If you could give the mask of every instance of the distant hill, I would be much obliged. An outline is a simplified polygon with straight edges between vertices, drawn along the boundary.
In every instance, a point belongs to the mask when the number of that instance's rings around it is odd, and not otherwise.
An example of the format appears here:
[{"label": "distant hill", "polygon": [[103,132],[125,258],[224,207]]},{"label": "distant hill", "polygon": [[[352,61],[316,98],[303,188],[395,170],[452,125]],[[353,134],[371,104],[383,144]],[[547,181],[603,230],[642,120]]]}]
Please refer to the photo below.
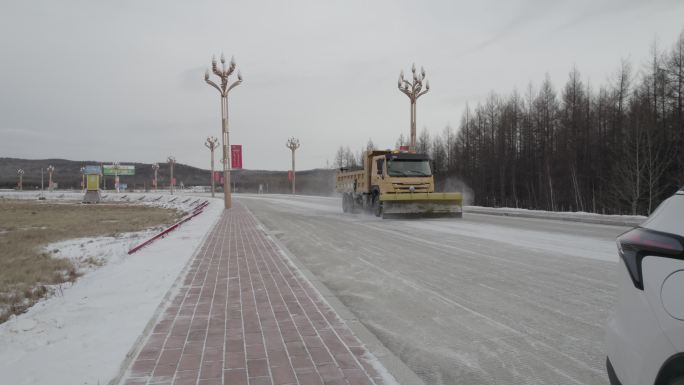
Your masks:
[{"label": "distant hill", "polygon": [[[90,161],[76,161],[61,159],[54,159],[32,160],[13,158],[0,158],[0,188],[15,188],[18,181],[17,170],[21,168],[25,171],[23,181],[25,189],[40,189],[41,183],[41,168],[46,169],[50,164],[56,168],[52,178],[60,188],[68,188],[79,189],[81,181],[80,168],[86,165],[96,165],[102,162]],[[257,192],[260,183],[269,193],[290,193],[290,185],[286,171],[246,170],[233,170],[231,175],[238,191],[243,192]],[[313,195],[331,195],[334,190],[334,178],[335,170],[323,169],[297,171],[297,193]],[[210,171],[182,164],[177,162],[174,172],[178,184],[182,183],[187,187],[200,185],[205,186],[210,185]],[[120,182],[128,184],[129,188],[142,189],[151,185],[153,177],[153,171],[149,163],[133,163],[121,162],[122,165],[134,165],[136,169],[136,176],[120,176]],[[169,167],[167,163],[159,163],[158,182],[160,188],[169,184]],[[109,176],[106,181],[107,186],[113,186],[113,177]],[[45,171],[44,180],[46,189],[48,182],[48,175]]]}]

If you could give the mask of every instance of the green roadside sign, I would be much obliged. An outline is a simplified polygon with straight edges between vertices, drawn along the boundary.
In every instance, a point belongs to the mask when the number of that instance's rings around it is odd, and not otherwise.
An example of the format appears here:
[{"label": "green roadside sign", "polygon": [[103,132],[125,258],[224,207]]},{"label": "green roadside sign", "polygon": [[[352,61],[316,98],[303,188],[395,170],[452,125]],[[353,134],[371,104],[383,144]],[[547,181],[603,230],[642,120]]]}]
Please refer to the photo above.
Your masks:
[{"label": "green roadside sign", "polygon": [[103,175],[110,176],[116,175],[121,176],[131,176],[135,175],[135,166],[119,165],[103,165]]}]

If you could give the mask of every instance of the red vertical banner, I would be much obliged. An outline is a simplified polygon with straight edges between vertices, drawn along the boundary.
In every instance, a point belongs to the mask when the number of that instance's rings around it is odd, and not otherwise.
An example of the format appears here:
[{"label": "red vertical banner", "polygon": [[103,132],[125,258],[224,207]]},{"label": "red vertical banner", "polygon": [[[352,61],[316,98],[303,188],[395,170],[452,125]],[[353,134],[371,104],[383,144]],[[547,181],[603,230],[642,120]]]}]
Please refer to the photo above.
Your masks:
[{"label": "red vertical banner", "polygon": [[176,178],[174,178],[176,177],[172,178],[171,183],[174,187],[176,184]]},{"label": "red vertical banner", "polygon": [[224,178],[221,178],[223,173],[220,171],[214,171],[214,182],[217,182],[222,183],[222,179]]},{"label": "red vertical banner", "polygon": [[293,172],[292,170],[288,170],[288,180],[291,182],[293,178]]},{"label": "red vertical banner", "polygon": [[231,145],[231,168],[234,169],[242,169],[242,146],[240,145]]}]

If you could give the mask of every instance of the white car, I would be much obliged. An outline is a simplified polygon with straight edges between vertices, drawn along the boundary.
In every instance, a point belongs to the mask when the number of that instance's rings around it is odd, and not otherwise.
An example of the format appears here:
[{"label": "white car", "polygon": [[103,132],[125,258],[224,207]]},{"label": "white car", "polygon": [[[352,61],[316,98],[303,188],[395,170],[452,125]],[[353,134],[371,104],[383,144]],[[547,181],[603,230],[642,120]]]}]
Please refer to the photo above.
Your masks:
[{"label": "white car", "polygon": [[684,188],[660,205],[643,224],[617,237],[617,242],[620,258],[618,291],[615,311],[608,324],[606,341],[608,357],[606,363],[611,385],[639,385],[684,384]]}]

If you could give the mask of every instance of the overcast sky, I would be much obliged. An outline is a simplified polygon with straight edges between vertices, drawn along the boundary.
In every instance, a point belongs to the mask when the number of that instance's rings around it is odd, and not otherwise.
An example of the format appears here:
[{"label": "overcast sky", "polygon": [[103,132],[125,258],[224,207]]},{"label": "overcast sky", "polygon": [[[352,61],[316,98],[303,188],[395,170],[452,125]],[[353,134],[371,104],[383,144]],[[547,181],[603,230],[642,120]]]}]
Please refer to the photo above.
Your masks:
[{"label": "overcast sky", "polygon": [[220,108],[218,92],[202,81],[213,54],[234,55],[245,82],[230,93],[231,143],[243,145],[245,168],[287,170],[290,154],[284,143],[289,136],[297,136],[302,144],[298,154],[298,170],[325,166],[341,144],[358,151],[370,137],[381,148],[393,146],[398,136],[409,131],[409,99],[395,88],[399,70],[409,71],[412,61],[425,67],[432,90],[418,102],[418,126],[437,134],[448,124],[457,127],[466,102],[475,105],[493,91],[504,93],[540,83],[547,72],[558,89],[563,85],[572,66],[576,64],[585,81],[604,85],[618,67],[621,58],[630,58],[636,69],[642,68],[654,39],[668,50],[684,27],[684,0],[619,0],[355,1],[189,1],[3,0],[0,10],[0,157],[44,158],[53,157],[82,160],[161,162],[171,153],[181,162],[208,169],[209,154],[203,143],[208,134],[220,137]]}]

